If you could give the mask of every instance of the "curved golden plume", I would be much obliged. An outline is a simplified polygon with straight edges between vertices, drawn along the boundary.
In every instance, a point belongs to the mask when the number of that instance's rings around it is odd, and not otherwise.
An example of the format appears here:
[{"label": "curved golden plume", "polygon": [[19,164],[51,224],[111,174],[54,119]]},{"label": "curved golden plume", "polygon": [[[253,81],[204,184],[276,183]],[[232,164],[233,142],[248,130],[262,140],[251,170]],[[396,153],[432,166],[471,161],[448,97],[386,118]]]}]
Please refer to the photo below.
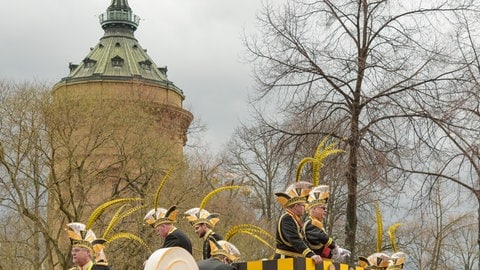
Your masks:
[{"label": "curved golden plume", "polygon": [[383,233],[383,225],[382,218],[378,201],[375,201],[376,216],[377,226],[377,252],[381,252],[382,251]]},{"label": "curved golden plume", "polygon": [[296,175],[296,181],[297,183],[300,179],[301,172],[306,163],[312,163],[312,179],[314,187],[319,185],[320,179],[320,170],[323,166],[323,160],[328,156],[333,154],[345,152],[343,149],[333,148],[342,140],[337,140],[327,145],[326,144],[330,136],[325,136],[319,144],[317,148],[313,157],[306,157],[301,160],[297,168]]},{"label": "curved golden plume", "polygon": [[273,250],[276,250],[274,249],[276,248],[269,244],[267,240],[265,240],[262,236],[266,236],[272,240],[272,242],[275,238],[266,231],[263,229],[257,226],[250,224],[239,224],[241,225],[234,226],[229,230],[225,236],[225,240],[228,241],[235,235],[239,233],[241,233],[249,235],[253,237],[259,241]]},{"label": "curved golden plume", "polygon": [[394,253],[398,251],[397,250],[395,238],[395,232],[397,228],[402,224],[400,223],[396,223],[392,225],[391,225],[388,230],[388,233],[392,247],[392,249]]},{"label": "curved golden plume", "polygon": [[146,248],[149,253],[152,253],[150,248],[143,239],[136,235],[132,233],[126,232],[119,232],[110,237],[110,233],[118,222],[139,210],[145,208],[142,205],[134,207],[122,213],[123,209],[129,205],[122,205],[115,213],[109,223],[103,234],[102,238],[107,242],[105,243],[110,243],[116,240],[124,238],[136,241]]},{"label": "curved golden plume", "polygon": [[203,199],[199,207],[199,210],[204,209],[205,206],[212,197],[222,191],[227,190],[237,189],[244,188],[244,186],[240,186],[237,185],[233,186],[226,186],[215,189],[206,195]]},{"label": "curved golden plume", "polygon": [[130,209],[123,213],[122,212],[124,208],[129,205],[122,205],[115,213],[113,217],[111,219],[108,225],[103,234],[102,238],[108,240],[108,237],[110,233],[116,224],[121,220],[132,214],[137,211],[144,208],[145,207],[141,205]]},{"label": "curved golden plume", "polygon": [[237,231],[250,231],[268,238],[269,240],[274,241],[275,241],[275,237],[270,234],[269,232],[258,226],[251,224],[240,224],[234,226],[226,233],[225,238],[228,239],[232,237],[236,232]]},{"label": "curved golden plume", "polygon": [[152,251],[145,242],[139,237],[131,233],[124,232],[118,233],[111,237],[109,237],[110,232],[111,232],[116,224],[121,220],[139,210],[145,207],[141,205],[134,207],[122,213],[123,210],[128,206],[130,202],[140,201],[142,199],[133,197],[131,198],[121,198],[108,201],[102,204],[95,209],[90,216],[87,221],[85,225],[87,229],[90,229],[97,219],[110,207],[119,204],[124,203],[117,210],[114,214],[109,223],[103,234],[102,238],[106,243],[110,243],[115,240],[121,238],[127,238],[136,241],[140,243],[150,252]]},{"label": "curved golden plume", "polygon": [[149,253],[152,253],[151,249],[143,239],[134,234],[126,232],[119,232],[110,237],[107,241],[107,243],[110,243],[119,239],[127,239],[135,241],[139,243],[144,247],[146,248]]},{"label": "curved golden plume", "polygon": [[160,196],[160,192],[166,182],[166,181],[173,172],[178,166],[178,163],[176,164],[170,168],[162,179],[157,189],[154,201],[154,208],[156,212],[158,208],[158,204]]},{"label": "curved golden plume", "polygon": [[108,201],[102,204],[95,209],[90,216],[87,221],[85,225],[86,226],[86,230],[90,229],[91,227],[98,218],[102,215],[105,210],[114,205],[121,203],[125,203],[142,200],[140,199],[142,198],[135,198],[131,197],[133,198],[121,198]]}]

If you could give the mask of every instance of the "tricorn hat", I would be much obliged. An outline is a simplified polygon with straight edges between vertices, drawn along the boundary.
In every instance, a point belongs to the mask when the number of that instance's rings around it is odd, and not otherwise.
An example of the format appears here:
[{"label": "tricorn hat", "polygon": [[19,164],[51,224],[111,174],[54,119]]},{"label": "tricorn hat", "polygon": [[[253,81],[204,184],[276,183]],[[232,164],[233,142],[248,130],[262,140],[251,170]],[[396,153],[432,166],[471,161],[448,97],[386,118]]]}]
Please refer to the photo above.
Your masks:
[{"label": "tricorn hat", "polygon": [[209,243],[210,243],[211,253],[212,256],[220,255],[224,255],[225,256],[232,261],[236,261],[240,258],[240,253],[238,249],[231,243],[224,240],[217,241],[212,239]]},{"label": "tricorn hat", "polygon": [[298,203],[307,203],[307,198],[313,184],[308,182],[303,181],[299,181],[292,184],[287,188],[285,192],[274,193],[277,197],[277,201],[285,208]]},{"label": "tricorn hat", "polygon": [[358,266],[365,268],[366,268],[371,265],[370,264],[370,263],[367,258],[362,256],[358,256]]},{"label": "tricorn hat", "polygon": [[218,213],[211,213],[204,208],[209,201],[213,197],[217,194],[223,191],[237,189],[242,189],[247,190],[244,186],[234,185],[228,185],[230,186],[225,186],[217,188],[208,193],[202,200],[199,207],[193,208],[188,210],[184,212],[183,217],[187,219],[192,226],[203,223],[208,225],[212,229],[220,220]]},{"label": "tricorn hat", "polygon": [[69,223],[65,226],[67,226],[66,230],[69,237],[71,241],[72,246],[75,247],[80,247],[90,249],[88,250],[93,251],[92,241],[96,239],[96,236],[94,232],[90,229],[86,229],[86,225],[82,223],[76,222],[71,222],[73,223]]},{"label": "tricorn hat", "polygon": [[325,185],[320,185],[315,187],[309,192],[308,203],[309,207],[312,207],[318,205],[326,205],[329,195],[329,186]]},{"label": "tricorn hat", "polygon": [[386,254],[381,252],[377,252],[369,256],[368,257],[367,259],[370,265],[373,266],[377,267],[379,269],[386,269],[391,263],[391,257]]},{"label": "tricorn hat", "polygon": [[404,266],[406,254],[403,252],[394,252],[391,257],[392,261],[392,265],[387,268],[388,270],[392,270],[403,269],[403,264]]},{"label": "tricorn hat", "polygon": [[161,224],[170,223],[176,223],[177,219],[178,210],[176,210],[176,206],[174,205],[175,206],[171,206],[168,210],[163,208],[152,209],[148,212],[144,218],[145,223],[155,228],[156,227]]},{"label": "tricorn hat", "polygon": [[192,226],[199,224],[205,223],[206,224],[212,229],[219,220],[219,214],[215,213],[211,213],[204,209],[197,208],[193,208],[184,212],[184,216],[189,222]]}]

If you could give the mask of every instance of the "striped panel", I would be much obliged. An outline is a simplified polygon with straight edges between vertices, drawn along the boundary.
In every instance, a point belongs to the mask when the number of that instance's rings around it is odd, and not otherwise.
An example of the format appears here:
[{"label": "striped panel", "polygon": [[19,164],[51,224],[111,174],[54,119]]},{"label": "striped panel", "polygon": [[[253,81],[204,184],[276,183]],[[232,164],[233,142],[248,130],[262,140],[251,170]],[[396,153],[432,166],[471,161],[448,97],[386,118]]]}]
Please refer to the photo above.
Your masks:
[{"label": "striped panel", "polygon": [[[276,267],[271,269],[293,269],[294,267],[294,260],[292,259],[282,259],[280,260],[276,260],[276,265],[273,267]],[[264,270],[268,269],[266,268],[262,269]]]},{"label": "striped panel", "polygon": [[325,259],[322,264],[315,265],[311,259],[307,258],[286,258],[288,259],[270,260],[248,261],[249,262],[235,263],[237,270],[364,270],[364,268],[356,266],[350,266],[346,264],[342,264],[334,263],[331,260]]}]

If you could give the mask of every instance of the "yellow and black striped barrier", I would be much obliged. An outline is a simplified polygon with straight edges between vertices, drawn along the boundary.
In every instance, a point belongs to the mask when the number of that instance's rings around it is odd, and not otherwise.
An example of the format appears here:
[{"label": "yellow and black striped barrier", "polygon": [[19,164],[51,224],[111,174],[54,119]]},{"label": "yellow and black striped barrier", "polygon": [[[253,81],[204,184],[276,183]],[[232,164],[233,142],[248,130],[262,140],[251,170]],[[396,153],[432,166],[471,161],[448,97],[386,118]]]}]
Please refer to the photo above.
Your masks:
[{"label": "yellow and black striped barrier", "polygon": [[315,265],[311,258],[286,258],[288,259],[268,260],[249,261],[247,262],[235,263],[237,270],[364,270],[364,267],[354,266],[350,266],[347,264],[332,263],[334,262],[325,258],[322,264]]}]

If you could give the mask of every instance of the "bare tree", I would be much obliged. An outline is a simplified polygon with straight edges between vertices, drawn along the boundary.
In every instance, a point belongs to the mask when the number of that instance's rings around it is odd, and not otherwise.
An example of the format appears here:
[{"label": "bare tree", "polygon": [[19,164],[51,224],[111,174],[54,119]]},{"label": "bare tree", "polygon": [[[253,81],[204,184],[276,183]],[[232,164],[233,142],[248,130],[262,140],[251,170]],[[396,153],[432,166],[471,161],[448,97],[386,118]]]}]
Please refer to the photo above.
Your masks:
[{"label": "bare tree", "polygon": [[[436,110],[425,110],[425,105],[415,100],[416,104],[430,120],[430,125],[421,131],[429,134],[417,145],[421,150],[417,151],[414,159],[422,162],[408,164],[404,169],[410,168],[410,173],[422,174],[431,179],[432,186],[438,181],[448,180],[459,188],[461,192],[468,191],[467,196],[474,196],[477,209],[477,225],[480,218],[480,165],[479,160],[480,156],[479,145],[480,116],[479,73],[480,64],[478,58],[478,43],[480,31],[475,20],[478,17],[468,12],[461,12],[451,19],[456,23],[452,43],[459,53],[451,60],[464,64],[466,68],[463,73],[458,75],[459,80],[448,85],[451,90],[438,100],[438,104]],[[473,258],[463,258],[465,268],[473,261],[477,261],[476,269],[480,267],[478,256]],[[478,227],[476,239],[480,246],[480,227]],[[425,198],[431,195],[430,191],[422,194]],[[426,185],[426,190],[431,190],[430,186]]]},{"label": "bare tree", "polygon": [[266,221],[268,228],[272,230],[275,228],[276,213],[277,211],[273,211],[277,205],[274,199],[274,192],[285,188],[285,179],[293,177],[291,171],[285,170],[285,163],[287,158],[285,146],[281,139],[281,136],[274,136],[270,137],[256,135],[261,132],[261,127],[251,127],[243,126],[236,129],[235,134],[229,144],[225,155],[226,159],[225,169],[232,175],[241,179],[245,179],[246,184],[251,187],[253,194],[251,204],[251,208],[255,209],[259,218]]},{"label": "bare tree", "polygon": [[477,221],[473,218],[474,214],[472,213],[467,213],[460,222],[459,226],[453,230],[453,231],[445,241],[452,244],[447,244],[446,251],[447,251],[446,258],[447,261],[453,264],[452,268],[454,269],[461,268],[467,270],[472,270],[478,268],[478,262],[479,258],[478,251],[476,248],[476,235],[478,229],[476,225]]},{"label": "bare tree", "polygon": [[43,150],[48,149],[48,143],[44,140],[46,132],[44,122],[40,112],[48,97],[45,85],[38,83],[30,83],[26,82],[17,84],[3,80],[0,84],[0,91],[2,95],[0,102],[0,189],[2,196],[0,207],[7,210],[2,210],[2,220],[7,221],[4,225],[2,246],[6,246],[2,251],[2,257],[7,257],[11,254],[18,254],[22,258],[17,262],[27,268],[41,269],[48,256],[45,248],[51,239],[49,232],[48,224],[44,218],[47,208],[48,172],[48,158]]},{"label": "bare tree", "polygon": [[272,5],[266,5],[259,17],[259,35],[246,38],[246,45],[255,67],[259,87],[256,102],[278,106],[279,117],[297,114],[308,116],[311,124],[300,130],[293,130],[287,125],[277,125],[268,120],[272,117],[264,116],[264,125],[269,126],[272,131],[293,136],[305,136],[313,134],[331,134],[339,138],[346,138],[347,164],[343,169],[348,190],[347,195],[345,236],[347,248],[355,251],[358,193],[366,187],[375,187],[379,183],[389,188],[400,188],[410,174],[392,174],[391,168],[403,169],[395,165],[415,142],[415,138],[422,140],[425,135],[417,132],[417,128],[423,126],[430,121],[424,111],[434,112],[441,103],[441,97],[452,90],[446,87],[446,82],[461,80],[458,75],[466,66],[461,63],[448,60],[456,51],[446,43],[450,14],[475,9],[470,1],[441,2],[344,0],[340,1],[296,1],[288,2],[282,9],[277,9]]},{"label": "bare tree", "polygon": [[[54,234],[60,243],[65,243],[66,239],[62,228],[66,223],[74,221],[82,222],[96,206],[113,198],[124,197],[138,197],[146,199],[146,203],[154,195],[152,191],[163,177],[168,169],[175,165],[180,172],[182,170],[181,153],[176,152],[167,138],[168,134],[159,134],[155,112],[157,108],[152,108],[149,100],[129,96],[113,98],[100,94],[91,96],[79,95],[73,92],[64,95],[54,94],[52,104],[44,111],[52,148],[49,184],[49,222]],[[112,255],[111,262],[126,269],[142,264],[145,258],[143,250],[130,245],[131,250],[117,250]],[[135,233],[142,234],[141,216],[133,228]],[[127,252],[133,256],[127,260],[118,253]],[[167,198],[171,199],[179,193],[172,192]],[[63,246],[62,250],[69,252],[68,248]],[[178,180],[182,174],[176,174]]]},{"label": "bare tree", "polygon": [[[70,222],[84,222],[93,209],[100,204],[113,198],[138,196],[146,199],[153,195],[149,194],[171,165],[178,162],[179,155],[172,155],[169,146],[158,134],[148,106],[144,104],[136,104],[131,100],[119,100],[115,105],[102,99],[86,100],[64,100],[53,102],[47,86],[41,84],[27,83],[18,84],[2,82],[1,86],[0,113],[0,192],[2,196],[1,206],[7,208],[14,217],[22,222],[18,229],[22,228],[16,248],[24,253],[23,264],[32,265],[25,268],[43,269],[68,269],[70,262],[69,241],[63,227]],[[130,244],[108,251],[112,265],[121,265],[126,269],[140,265],[144,262],[146,251],[139,245]],[[138,216],[136,221],[130,220],[128,229],[134,233],[141,234],[144,229],[141,221],[144,216]],[[102,231],[109,217],[98,222],[96,230]],[[173,189],[168,198],[172,200],[182,191]],[[122,255],[125,251],[132,255],[127,261]],[[183,176],[178,174],[178,180]]]},{"label": "bare tree", "polygon": [[[472,265],[478,258],[478,254],[472,253],[472,249],[475,245],[472,239],[464,239],[466,235],[471,235],[473,226],[472,222],[474,219],[466,208],[461,206],[469,205],[467,200],[461,196],[457,185],[448,180],[428,177],[422,185],[414,189],[420,189],[429,194],[429,196],[418,196],[422,199],[412,201],[412,208],[408,211],[408,215],[401,222],[399,238],[401,240],[398,244],[399,249],[409,255],[408,256],[406,267],[414,269],[460,269],[477,269]],[[409,197],[415,197],[410,193]]]}]

